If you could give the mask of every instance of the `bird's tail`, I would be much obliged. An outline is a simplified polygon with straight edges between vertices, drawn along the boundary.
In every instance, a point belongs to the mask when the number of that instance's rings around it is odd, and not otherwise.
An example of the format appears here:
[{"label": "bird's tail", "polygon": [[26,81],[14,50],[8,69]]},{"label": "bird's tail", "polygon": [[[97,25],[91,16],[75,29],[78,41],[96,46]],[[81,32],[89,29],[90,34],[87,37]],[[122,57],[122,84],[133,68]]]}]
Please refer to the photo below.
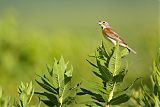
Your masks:
[{"label": "bird's tail", "polygon": [[126,46],[127,49],[135,54],[136,54],[136,51],[135,51],[131,48],[128,46]]}]

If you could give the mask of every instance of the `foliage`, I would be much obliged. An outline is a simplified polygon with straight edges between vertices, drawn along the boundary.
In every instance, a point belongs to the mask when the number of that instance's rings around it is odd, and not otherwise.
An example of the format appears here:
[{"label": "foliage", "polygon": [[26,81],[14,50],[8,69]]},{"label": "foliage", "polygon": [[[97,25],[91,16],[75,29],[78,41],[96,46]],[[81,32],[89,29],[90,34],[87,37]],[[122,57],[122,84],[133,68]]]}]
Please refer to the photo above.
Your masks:
[{"label": "foliage", "polygon": [[1,86],[0,89],[0,107],[11,107],[11,102],[10,97],[4,95],[4,91],[3,93]]},{"label": "foliage", "polygon": [[40,95],[41,101],[50,107],[64,107],[68,105],[75,104],[76,102],[76,95],[77,89],[78,89],[80,84],[78,84],[74,87],[71,86],[71,82],[73,69],[72,65],[70,69],[67,69],[68,62],[66,63],[65,64],[64,60],[62,56],[61,59],[58,61],[55,59],[54,63],[53,68],[51,68],[47,66],[47,70],[48,72],[41,76],[39,75],[40,80],[36,80],[36,81],[44,90],[44,92],[36,92],[36,94]]},{"label": "foliage", "polygon": [[40,107],[40,103],[36,105],[31,105],[30,103],[32,98],[34,94],[34,89],[32,83],[32,82],[24,84],[22,81],[18,89],[19,99],[15,104],[16,107]]},{"label": "foliage", "polygon": [[97,107],[105,107],[103,106],[109,107],[109,105],[118,105],[127,102],[130,98],[130,94],[129,96],[126,92],[130,86],[131,87],[133,84],[133,83],[127,87],[122,89],[123,88],[119,88],[123,83],[124,78],[128,71],[127,67],[127,63],[124,59],[125,56],[129,53],[127,49],[122,49],[124,50],[120,51],[118,43],[112,50],[111,53],[107,52],[105,48],[103,42],[101,46],[97,48],[97,51],[94,57],[95,61],[96,59],[96,64],[93,63],[88,60],[87,60],[92,66],[96,68],[96,70],[92,72],[97,76],[95,77],[97,77],[101,79],[101,82],[96,83],[94,82],[89,83],[88,86],[90,85],[91,90],[83,88],[81,88],[81,92],[77,93],[80,95],[90,95],[92,99],[93,100],[85,105],[92,107],[94,105]]},{"label": "foliage", "polygon": [[24,84],[22,81],[18,89],[18,93],[19,95],[18,100],[14,101],[16,100],[13,100],[9,97],[4,95],[1,88],[0,89],[0,107],[40,107],[40,103],[38,103],[35,105],[31,105],[30,103],[34,94],[34,89],[32,83],[32,82]]},{"label": "foliage", "polygon": [[159,48],[159,52],[158,52],[156,60],[153,63],[153,72],[151,78],[152,83],[152,87],[151,88],[148,86],[146,86],[143,82],[141,85],[141,89],[137,92],[138,91],[134,91],[133,95],[133,99],[135,100],[137,105],[139,105],[143,107],[159,107],[160,105],[160,50]]},{"label": "foliage", "polygon": [[[33,86],[32,82],[24,84],[22,81],[18,89],[19,98],[15,101],[11,100],[11,97],[6,96],[0,87],[0,107],[40,107],[41,103],[39,102],[35,105],[31,104],[32,98],[35,94],[38,95],[39,99],[47,106],[52,107],[59,107],[76,106],[77,102],[76,95],[86,95],[90,96],[91,100],[85,102],[85,105],[91,107],[109,107],[113,105],[120,106],[124,103],[128,106],[156,107],[159,107],[160,103],[160,48],[156,59],[153,63],[153,73],[151,77],[152,87],[145,85],[142,81],[139,91],[132,90],[133,95],[129,95],[131,91],[128,89],[140,78],[138,78],[129,85],[124,88],[123,85],[125,77],[128,71],[126,59],[125,57],[129,54],[129,51],[126,49],[121,50],[118,44],[110,51],[112,52],[107,52],[103,43],[98,48],[93,57],[95,61],[94,63],[87,59],[87,60],[94,68],[94,72],[97,82],[89,81],[84,82],[88,85],[84,88],[80,88],[80,82],[74,86],[72,82],[72,77],[73,69],[72,65],[68,70],[68,62],[66,63],[62,56],[59,61],[55,59],[52,67],[47,66],[47,72],[41,75],[38,75],[36,81],[41,88],[42,88],[42,92],[35,92],[34,86]],[[133,103],[125,103],[129,101]],[[81,90],[78,92],[79,88]]]}]

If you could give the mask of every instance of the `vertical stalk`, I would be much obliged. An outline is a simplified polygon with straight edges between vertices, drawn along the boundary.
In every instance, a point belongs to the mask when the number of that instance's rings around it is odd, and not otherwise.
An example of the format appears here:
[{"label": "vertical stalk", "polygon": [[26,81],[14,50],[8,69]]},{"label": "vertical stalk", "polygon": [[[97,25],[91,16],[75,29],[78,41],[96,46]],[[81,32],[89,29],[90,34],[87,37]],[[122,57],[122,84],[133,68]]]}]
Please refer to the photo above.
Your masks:
[{"label": "vertical stalk", "polygon": [[[115,84],[114,82],[113,87],[109,95],[108,102],[113,98],[113,93],[115,88],[116,82]],[[109,104],[108,104],[104,107],[109,107]]]},{"label": "vertical stalk", "polygon": [[59,98],[60,106],[58,107],[62,107],[62,105],[63,97],[62,96]]},{"label": "vertical stalk", "polygon": [[[116,85],[116,81],[114,84],[113,82],[113,87],[109,95],[108,101],[109,103],[111,99],[112,101],[114,90]],[[114,77],[116,75],[114,70],[113,75]],[[109,104],[108,104],[104,107],[109,107]],[[116,68],[116,67],[115,66],[115,68]]]}]

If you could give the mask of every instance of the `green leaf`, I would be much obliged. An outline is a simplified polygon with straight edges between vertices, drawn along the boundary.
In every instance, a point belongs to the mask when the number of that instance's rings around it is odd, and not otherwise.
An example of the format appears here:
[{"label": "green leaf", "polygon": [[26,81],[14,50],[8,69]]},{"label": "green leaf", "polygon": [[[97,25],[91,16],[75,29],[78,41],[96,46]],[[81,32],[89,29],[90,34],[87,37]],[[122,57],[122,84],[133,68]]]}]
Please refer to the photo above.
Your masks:
[{"label": "green leaf", "polygon": [[156,68],[157,66],[158,71],[160,71],[160,48],[159,48],[155,62],[156,64]]},{"label": "green leaf", "polygon": [[56,68],[58,72],[57,73],[60,81],[62,81],[64,78],[64,74],[67,68],[68,62],[66,64],[65,62],[63,58],[64,57],[61,57],[57,66],[57,69],[55,66],[55,70]]},{"label": "green leaf", "polygon": [[154,61],[153,70],[153,75],[154,81],[159,87],[160,85],[160,70],[158,70],[158,66],[156,65],[159,65],[155,62]]},{"label": "green leaf", "polygon": [[93,71],[94,74],[98,77],[103,80],[103,77],[100,72]]},{"label": "green leaf", "polygon": [[143,99],[142,99],[146,106],[148,107],[152,107],[152,103],[154,102],[155,104],[155,101],[152,95],[147,91],[145,90],[149,90],[148,87],[145,87],[142,82],[141,80],[141,85],[143,94],[141,95],[143,95]]},{"label": "green leaf", "polygon": [[[62,101],[68,92],[69,94],[68,90],[69,91],[71,84],[71,77],[69,77],[65,78],[69,80],[67,80],[61,81],[64,83],[61,83],[61,87],[59,89],[59,96],[61,97]],[[65,82],[66,81],[68,82]]]},{"label": "green leaf", "polygon": [[154,86],[154,94],[160,98],[160,88],[159,85],[158,87],[156,83]]},{"label": "green leaf", "polygon": [[99,102],[91,101],[93,102],[86,102],[86,106],[91,107],[104,107],[104,105]]},{"label": "green leaf", "polygon": [[50,80],[48,76],[48,78],[53,87],[57,89],[59,88],[59,86],[58,75],[54,73],[52,77],[50,77]]},{"label": "green leaf", "polygon": [[71,65],[71,69],[67,71],[65,71],[64,75],[65,73],[65,76],[70,77],[72,77],[73,67]]},{"label": "green leaf", "polygon": [[160,101],[158,97],[159,96],[154,96],[155,102],[155,107],[159,107],[160,103]]},{"label": "green leaf", "polygon": [[156,59],[153,63],[153,73],[152,77],[154,88],[154,94],[159,97],[160,100],[160,47],[156,58]]},{"label": "green leaf", "polygon": [[77,103],[76,102],[75,97],[68,97],[64,99],[63,104],[68,105]]},{"label": "green leaf", "polygon": [[91,96],[91,98],[100,102],[105,102],[105,101],[102,96],[103,95],[98,94],[86,89],[82,88],[81,89],[82,92],[79,92],[78,95],[86,95],[86,94]]},{"label": "green leaf", "polygon": [[100,60],[102,59],[96,59],[98,68],[101,74],[102,79],[101,77],[101,79],[106,82],[110,80],[111,78],[112,80],[112,75],[109,70],[108,70],[106,66],[101,65]]},{"label": "green leaf", "polygon": [[152,107],[151,101],[149,100],[147,96],[144,95],[143,98],[145,98],[141,100],[144,102],[146,107]]},{"label": "green leaf", "polygon": [[79,86],[83,83],[81,82],[79,83],[78,83],[73,87],[72,87],[68,90],[72,91],[72,90],[76,91],[81,87]]},{"label": "green leaf", "polygon": [[43,103],[50,107],[58,107],[56,106],[55,105],[52,101],[48,100],[41,100]]},{"label": "green leaf", "polygon": [[120,68],[119,73],[120,74],[118,74],[113,77],[113,81],[117,83],[122,82],[123,82],[123,80],[128,71],[127,69],[128,65],[127,64],[125,65],[124,66]]},{"label": "green leaf", "polygon": [[33,90],[32,83],[32,82],[30,82],[28,87],[26,88],[28,88],[27,91],[27,95],[31,95],[29,94],[33,91],[32,88]]},{"label": "green leaf", "polygon": [[130,84],[124,89],[119,92],[123,92],[127,90],[133,86],[137,80],[141,79],[141,77],[137,78]]},{"label": "green leaf", "polygon": [[87,94],[92,95],[92,92],[89,90],[83,88],[79,88],[81,89],[81,92],[78,92],[77,95],[83,95]]},{"label": "green leaf", "polygon": [[47,64],[46,66],[48,71],[51,77],[52,75],[53,77],[53,68],[51,69]]},{"label": "green leaf", "polygon": [[128,55],[129,54],[129,50],[126,48],[124,48],[121,52],[120,51],[121,55],[122,58]]},{"label": "green leaf", "polygon": [[121,58],[120,54],[119,45],[117,44],[114,50],[113,54],[110,59],[108,68],[111,73],[112,71],[113,75],[116,75],[119,68],[120,68],[121,64]]},{"label": "green leaf", "polygon": [[115,98],[114,98],[109,102],[107,103],[110,105],[117,105],[127,102],[130,98],[127,94],[123,94],[119,96]]},{"label": "green leaf", "polygon": [[64,80],[63,80],[59,89],[59,94],[62,98],[63,99],[64,99],[67,93],[70,93],[68,92],[69,90],[71,86],[71,81],[73,68],[71,65],[71,69],[67,71],[65,71],[64,76]]},{"label": "green leaf", "polygon": [[64,87],[64,81],[63,83],[64,79],[64,74],[67,68],[67,64],[69,63],[66,63],[66,65],[62,56],[59,61],[59,62],[55,59],[53,70],[54,70],[57,76],[57,81],[59,85],[59,90],[60,88],[59,92],[60,96],[62,95]]},{"label": "green leaf", "polygon": [[104,46],[103,42],[102,40],[102,44],[97,50],[99,54],[99,58],[102,59],[104,59],[104,57],[108,59],[109,57],[109,55],[106,50]]},{"label": "green leaf", "polygon": [[58,105],[59,103],[58,98],[55,94],[46,92],[42,93],[36,92],[35,94],[46,96],[48,99],[49,100],[55,105]]},{"label": "green leaf", "polygon": [[48,86],[53,89],[54,89],[55,92],[58,93],[58,89],[57,91],[58,86],[57,88],[54,84],[51,84],[49,80],[41,76],[40,77],[43,82],[43,84],[47,85]]},{"label": "green leaf", "polygon": [[[107,93],[108,90],[104,89],[103,84],[102,83],[98,83],[90,81],[85,81],[86,87],[86,88],[91,90],[93,92],[101,94],[103,92]],[[111,86],[106,87],[109,88]]]},{"label": "green leaf", "polygon": [[35,80],[40,86],[46,90],[55,94],[57,93],[53,88],[46,84],[44,84],[40,82],[37,80]]},{"label": "green leaf", "polygon": [[96,68],[98,68],[98,67],[87,59],[85,60],[90,63],[90,64]]}]

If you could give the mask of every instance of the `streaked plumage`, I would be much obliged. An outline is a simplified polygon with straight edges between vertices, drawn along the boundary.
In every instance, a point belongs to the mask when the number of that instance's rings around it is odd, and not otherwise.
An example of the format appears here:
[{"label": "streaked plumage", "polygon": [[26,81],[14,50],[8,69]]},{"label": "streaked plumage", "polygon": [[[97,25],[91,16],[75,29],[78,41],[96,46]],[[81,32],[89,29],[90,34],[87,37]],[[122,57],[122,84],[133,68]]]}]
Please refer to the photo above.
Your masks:
[{"label": "streaked plumage", "polygon": [[97,24],[101,25],[102,29],[102,32],[105,39],[109,39],[115,46],[117,42],[118,42],[120,46],[127,48],[128,50],[133,52],[135,54],[137,53],[127,45],[124,41],[117,33],[113,31],[107,22],[103,21],[99,21],[99,23]]}]

